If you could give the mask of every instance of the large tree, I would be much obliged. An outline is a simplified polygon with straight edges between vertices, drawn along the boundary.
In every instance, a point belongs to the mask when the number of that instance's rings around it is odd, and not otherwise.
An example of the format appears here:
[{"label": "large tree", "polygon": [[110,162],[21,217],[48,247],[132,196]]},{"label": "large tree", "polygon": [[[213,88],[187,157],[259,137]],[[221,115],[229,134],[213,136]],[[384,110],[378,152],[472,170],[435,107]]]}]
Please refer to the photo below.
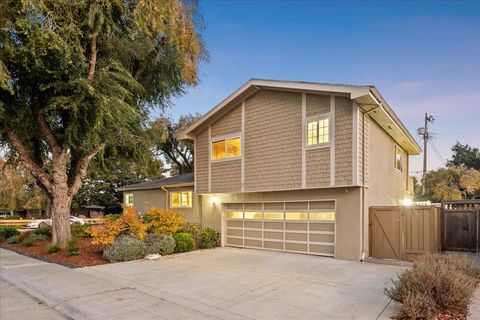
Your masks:
[{"label": "large tree", "polygon": [[185,141],[179,141],[176,136],[201,117],[198,113],[193,115],[191,114],[183,115],[176,121],[169,117],[160,117],[151,123],[150,132],[151,140],[153,143],[153,148],[159,156],[163,156],[170,168],[171,175],[183,174],[193,172],[194,168],[194,152],[192,143]]},{"label": "large tree", "polygon": [[[434,202],[439,202],[443,200],[455,200],[480,198],[480,171],[471,168],[459,167],[450,167],[448,168],[443,168],[427,173],[425,180],[425,198]],[[419,198],[423,198],[420,195]]]},{"label": "large tree", "polygon": [[5,0],[0,3],[0,139],[6,148],[14,149],[29,171],[38,181],[47,196],[53,222],[53,241],[64,246],[70,238],[69,216],[72,199],[81,187],[91,160],[105,153],[132,158],[142,154],[143,139],[148,113],[152,106],[165,106],[172,95],[181,94],[186,86],[197,84],[198,64],[205,54],[199,32],[200,19],[194,2],[179,0]]},{"label": "large tree", "polygon": [[447,162],[447,166],[451,167],[452,166],[460,166],[469,168],[473,168],[480,171],[480,151],[478,148],[472,147],[467,144],[464,145],[459,142],[457,142],[451,149],[453,153],[452,159]]}]

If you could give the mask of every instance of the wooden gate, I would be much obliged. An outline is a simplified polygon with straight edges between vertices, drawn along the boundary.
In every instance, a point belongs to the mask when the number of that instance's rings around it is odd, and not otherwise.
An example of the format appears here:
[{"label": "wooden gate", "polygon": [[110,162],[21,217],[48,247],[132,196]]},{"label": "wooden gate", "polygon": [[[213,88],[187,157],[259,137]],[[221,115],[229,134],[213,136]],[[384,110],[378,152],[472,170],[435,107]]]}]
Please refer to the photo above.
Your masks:
[{"label": "wooden gate", "polygon": [[480,252],[479,243],[480,233],[479,229],[480,217],[480,200],[460,200],[456,201],[443,201],[441,206],[442,210],[442,249],[457,251]]},{"label": "wooden gate", "polygon": [[369,223],[370,245],[370,255],[375,258],[403,260],[411,261],[418,255],[427,253],[438,252],[440,249],[440,211],[438,207],[432,206],[404,207],[405,206],[391,206],[387,207],[370,207]]}]

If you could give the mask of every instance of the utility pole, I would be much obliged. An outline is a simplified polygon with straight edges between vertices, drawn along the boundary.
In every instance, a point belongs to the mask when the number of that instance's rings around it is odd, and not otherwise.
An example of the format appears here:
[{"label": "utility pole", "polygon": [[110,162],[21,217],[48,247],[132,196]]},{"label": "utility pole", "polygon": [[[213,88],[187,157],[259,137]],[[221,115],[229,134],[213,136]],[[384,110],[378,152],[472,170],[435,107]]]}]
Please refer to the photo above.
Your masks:
[{"label": "utility pole", "polygon": [[429,138],[428,123],[432,121],[433,124],[434,118],[431,114],[430,116],[426,113],[425,112],[424,127],[425,128],[419,128],[422,129],[418,132],[422,134],[423,134],[424,146],[423,154],[424,156],[423,163],[423,167],[422,188],[422,195],[426,194],[425,193],[425,179],[427,171],[427,143]]}]

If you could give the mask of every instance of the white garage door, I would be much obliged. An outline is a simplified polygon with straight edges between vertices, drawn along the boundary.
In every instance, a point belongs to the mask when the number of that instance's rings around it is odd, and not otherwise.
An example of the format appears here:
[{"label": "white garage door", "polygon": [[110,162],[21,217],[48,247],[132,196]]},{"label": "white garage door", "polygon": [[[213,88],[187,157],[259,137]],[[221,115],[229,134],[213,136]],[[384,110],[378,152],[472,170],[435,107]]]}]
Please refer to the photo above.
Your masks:
[{"label": "white garage door", "polygon": [[244,203],[226,203],[225,222],[225,245],[230,246],[263,249],[304,253],[327,256],[335,256],[335,201],[306,201],[304,202],[266,202]]}]

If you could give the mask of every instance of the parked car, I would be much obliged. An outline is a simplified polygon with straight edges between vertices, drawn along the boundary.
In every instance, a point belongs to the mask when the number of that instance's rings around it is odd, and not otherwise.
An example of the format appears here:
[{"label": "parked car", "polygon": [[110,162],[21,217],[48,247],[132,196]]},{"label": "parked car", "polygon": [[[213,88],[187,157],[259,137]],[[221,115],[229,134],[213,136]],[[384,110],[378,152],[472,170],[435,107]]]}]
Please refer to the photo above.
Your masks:
[{"label": "parked car", "polygon": [[[52,225],[52,220],[50,219],[37,219],[39,220],[34,220],[30,222],[27,224],[27,228],[31,228],[33,229],[43,227],[47,227]],[[84,225],[85,223],[85,221],[81,218],[79,218],[74,216],[70,216],[70,224],[72,224],[76,222],[82,224],[80,225]]]}]

